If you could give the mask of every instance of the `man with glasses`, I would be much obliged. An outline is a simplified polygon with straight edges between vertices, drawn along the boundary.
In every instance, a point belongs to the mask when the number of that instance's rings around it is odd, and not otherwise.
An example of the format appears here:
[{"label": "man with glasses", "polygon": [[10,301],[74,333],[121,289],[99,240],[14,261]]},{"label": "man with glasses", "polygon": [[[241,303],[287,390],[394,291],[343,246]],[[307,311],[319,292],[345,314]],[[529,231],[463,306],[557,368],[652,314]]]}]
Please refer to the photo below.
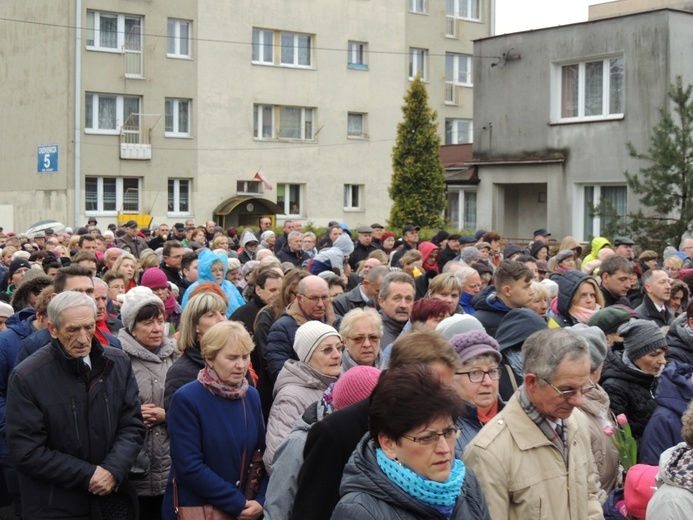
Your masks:
[{"label": "man with glasses", "polygon": [[527,518],[559,518],[567,520],[588,519],[604,519],[598,496],[599,489],[595,474],[587,419],[578,408],[583,404],[583,396],[596,387],[590,379],[591,366],[589,346],[584,339],[564,329],[549,329],[535,333],[527,339],[522,350],[524,373],[524,383],[511,398],[505,408],[486,424],[464,451],[464,463],[475,471],[488,502],[492,518],[522,519]]},{"label": "man with glasses", "polygon": [[333,311],[327,282],[322,278],[311,275],[299,281],[297,298],[285,308],[281,316],[271,327],[268,334],[266,352],[265,356],[268,369],[268,374],[272,383],[276,381],[277,376],[288,359],[298,359],[293,347],[294,340],[297,329],[303,324],[312,320],[318,320],[339,329],[339,323],[336,319]]},{"label": "man with glasses", "polygon": [[332,303],[335,313],[339,316],[343,318],[351,309],[369,307],[376,308],[378,295],[384,277],[390,272],[388,268],[384,266],[379,265],[371,268],[365,276],[363,282],[350,291],[341,294],[334,299]]}]

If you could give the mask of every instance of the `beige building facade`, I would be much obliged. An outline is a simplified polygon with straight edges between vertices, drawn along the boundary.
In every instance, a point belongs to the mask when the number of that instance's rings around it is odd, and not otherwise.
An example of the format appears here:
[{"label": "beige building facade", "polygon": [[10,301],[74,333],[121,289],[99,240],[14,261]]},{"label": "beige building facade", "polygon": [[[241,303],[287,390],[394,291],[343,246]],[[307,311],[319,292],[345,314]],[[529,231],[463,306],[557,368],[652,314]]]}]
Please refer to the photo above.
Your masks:
[{"label": "beige building facade", "polygon": [[0,208],[18,231],[44,219],[57,219],[68,225],[82,225],[93,215],[101,226],[131,216],[142,216],[144,223],[215,220],[223,226],[255,225],[260,215],[275,215],[278,223],[288,218],[323,226],[333,219],[355,226],[388,220],[390,201],[387,194],[391,173],[391,157],[404,96],[411,78],[421,71],[428,84],[431,104],[438,113],[442,143],[451,144],[472,142],[472,40],[491,34],[493,2],[489,0],[342,0],[334,3],[317,0],[278,0],[134,2],[130,0],[16,0],[0,4],[0,81],[7,118],[0,133]]}]

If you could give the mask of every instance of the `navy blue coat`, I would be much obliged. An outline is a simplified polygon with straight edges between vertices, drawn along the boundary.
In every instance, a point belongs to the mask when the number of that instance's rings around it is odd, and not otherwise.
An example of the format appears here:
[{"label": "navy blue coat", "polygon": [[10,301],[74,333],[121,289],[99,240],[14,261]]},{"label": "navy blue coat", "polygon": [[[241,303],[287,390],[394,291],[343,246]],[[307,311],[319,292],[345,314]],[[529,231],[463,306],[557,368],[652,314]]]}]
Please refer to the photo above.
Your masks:
[{"label": "navy blue coat", "polygon": [[510,310],[496,295],[496,290],[494,286],[489,286],[480,291],[473,299],[472,304],[475,310],[474,317],[478,319],[485,329],[486,333],[495,338],[498,327],[505,316]]},{"label": "navy blue coat", "polygon": [[267,348],[265,354],[265,360],[267,364],[268,375],[272,383],[275,382],[279,373],[288,359],[298,360],[298,357],[293,348],[296,331],[298,330],[299,325],[293,317],[287,314],[285,309],[279,319],[272,324],[267,339]]},{"label": "navy blue coat", "polygon": [[[236,486],[242,471],[247,473],[253,451],[265,448],[265,432],[259,397],[256,390],[250,386],[245,397],[245,411],[242,399],[231,400],[212,394],[197,379],[179,389],[174,395],[167,417],[172,465],[163,505],[163,519],[176,520],[177,516],[174,511],[172,478],[176,477],[179,506],[198,506],[210,504],[227,513],[237,517],[245,507],[246,499]],[[265,478],[255,499],[263,506],[268,479]],[[245,467],[241,468],[243,453],[247,447]]]},{"label": "navy blue coat", "polygon": [[[37,351],[44,346],[51,342],[52,338],[48,329],[46,328],[32,334],[24,339],[19,346],[15,365],[19,364],[25,359]],[[109,346],[122,350],[122,346],[119,340],[114,336],[104,332],[101,333],[103,334],[109,342]]]},{"label": "navy blue coat", "polygon": [[34,332],[34,329],[31,324],[35,319],[35,311],[31,308],[25,308],[8,318],[6,322],[7,330],[0,334],[0,461],[7,461],[9,457],[6,438],[6,430],[5,415],[7,391],[8,387],[9,375],[16,365],[16,357],[21,341]]},{"label": "navy blue coat", "polygon": [[657,405],[645,429],[640,446],[639,463],[658,466],[660,455],[667,449],[683,441],[681,433],[682,427],[682,415],[693,398],[693,384],[690,377],[693,373],[693,366],[676,362],[670,362],[660,376],[655,398]]}]

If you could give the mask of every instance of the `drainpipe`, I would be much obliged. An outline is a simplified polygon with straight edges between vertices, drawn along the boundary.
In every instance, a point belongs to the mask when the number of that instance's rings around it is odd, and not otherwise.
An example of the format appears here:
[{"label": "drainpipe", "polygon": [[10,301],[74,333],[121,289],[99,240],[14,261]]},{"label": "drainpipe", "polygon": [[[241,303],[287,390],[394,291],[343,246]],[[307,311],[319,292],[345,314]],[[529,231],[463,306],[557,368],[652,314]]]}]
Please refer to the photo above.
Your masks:
[{"label": "drainpipe", "polygon": [[82,0],[75,0],[75,64],[74,87],[74,184],[74,229],[78,228],[80,224],[81,158],[81,61],[82,39]]},{"label": "drainpipe", "polygon": [[494,37],[495,33],[495,13],[496,9],[495,5],[496,1],[494,0],[490,0],[489,15],[489,35]]}]

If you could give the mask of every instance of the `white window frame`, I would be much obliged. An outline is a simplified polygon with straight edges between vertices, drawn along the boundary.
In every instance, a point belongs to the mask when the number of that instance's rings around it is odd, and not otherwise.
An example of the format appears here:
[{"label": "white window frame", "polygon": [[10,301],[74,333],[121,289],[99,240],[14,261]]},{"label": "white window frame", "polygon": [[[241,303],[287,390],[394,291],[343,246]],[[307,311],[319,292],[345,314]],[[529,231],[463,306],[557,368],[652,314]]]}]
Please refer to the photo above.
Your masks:
[{"label": "white window frame", "polygon": [[[445,140],[444,138],[445,145],[468,144],[473,144],[473,119],[455,118],[446,118],[445,121]],[[464,124],[468,124],[469,130],[469,140],[460,139],[460,136],[464,134],[459,127]],[[451,133],[451,142],[448,142],[448,123],[452,126]]]},{"label": "white window frame", "polygon": [[[626,97],[625,84],[625,66],[623,60],[623,55],[610,55],[612,56],[590,58],[579,61],[564,62],[555,64],[552,68],[552,122],[557,123],[583,122],[620,119],[624,117]],[[586,79],[586,65],[602,62],[602,114],[585,115],[586,95],[585,83]],[[578,81],[577,90],[578,105],[577,116],[563,116],[563,68],[578,65]],[[611,83],[610,64],[613,59],[621,60],[622,73],[621,78],[621,102],[622,111],[611,113],[611,105],[610,91]]]},{"label": "white window frame", "polygon": [[[347,123],[347,134],[348,138],[364,139],[368,138],[368,114],[360,112],[348,112]],[[350,130],[350,119],[353,117],[360,117],[361,121],[361,133],[352,133]]]},{"label": "white window frame", "polygon": [[[343,207],[344,211],[364,211],[365,207],[364,200],[365,186],[358,184],[345,184],[343,194]],[[356,201],[354,201],[354,191],[356,194]]]},{"label": "white window frame", "polygon": [[[477,22],[481,22],[481,16],[482,4],[481,0],[446,0],[446,12],[448,16],[458,19]],[[476,16],[474,16],[474,12],[476,9]]]},{"label": "white window frame", "polygon": [[[469,87],[473,87],[473,57],[469,55],[458,53],[446,53],[446,81],[460,86]],[[465,77],[458,81],[461,69],[462,71],[461,63],[462,61],[466,62],[466,72]],[[452,58],[453,66],[453,71],[447,71],[448,57]]]},{"label": "white window frame", "polygon": [[[171,188],[170,183],[173,182],[173,199],[172,203],[173,207],[168,207],[167,216],[186,216],[191,214],[192,192],[192,179],[168,178],[167,195],[167,206],[169,202],[168,196],[170,195],[169,189]],[[181,203],[180,195],[181,189],[181,185],[187,182],[188,194],[188,211],[181,211],[180,207]]]},{"label": "white window frame", "polygon": [[[311,107],[303,107],[276,105],[254,104],[254,128],[253,135],[255,140],[290,141],[315,141],[316,116],[316,109]],[[300,110],[300,137],[283,137],[279,135],[282,130],[281,112],[288,109]],[[266,136],[262,131],[266,125],[265,116],[265,108],[271,108],[271,136]]]},{"label": "white window frame", "polygon": [[[279,60],[280,66],[286,67],[301,68],[309,69],[313,67],[313,55],[314,35],[287,31],[281,31],[279,34]],[[293,36],[292,59],[291,63],[283,61],[283,42],[284,36]],[[308,56],[309,64],[303,64],[299,63],[300,55],[300,37],[308,37],[309,52]]]},{"label": "white window frame", "polygon": [[[255,180],[251,180],[249,181],[237,181],[236,186],[237,194],[245,194],[254,195],[263,194],[263,182]],[[256,188],[256,190],[250,189],[251,186]]]},{"label": "white window frame", "polygon": [[[93,10],[87,10],[87,19],[86,46],[87,50],[107,52],[121,53],[124,47],[126,39],[125,20],[127,19],[139,21],[140,31],[140,49],[143,48],[143,36],[144,32],[142,26],[143,17],[134,15],[128,15],[116,13]],[[107,17],[116,17],[116,47],[102,46],[100,35],[101,31],[100,24],[100,20],[102,16]],[[93,23],[93,27],[89,26]]]},{"label": "white window frame", "polygon": [[423,81],[427,81],[427,72],[428,50],[414,47],[409,47],[409,80],[414,80],[418,73],[421,72],[421,78]]},{"label": "white window frame", "polygon": [[[167,24],[167,57],[171,58],[190,59],[192,55],[191,47],[192,37],[192,22],[188,20],[173,19],[169,17]],[[188,53],[181,51],[181,42],[186,39]],[[181,37],[181,29],[183,26],[187,26],[188,37]],[[173,52],[169,52],[169,43],[172,39],[173,43]],[[171,33],[171,29],[173,29],[173,33]]]},{"label": "white window frame", "polygon": [[[458,205],[457,224],[459,229],[464,229],[467,227],[472,230],[477,229],[478,219],[478,190],[476,187],[460,186],[450,186],[448,189],[448,196],[446,199],[446,210],[449,210],[449,198],[457,193],[458,200]],[[475,221],[473,226],[465,226],[465,212],[467,201],[467,193],[475,193],[476,197],[476,208]],[[450,214],[450,225],[455,227],[455,221]]]},{"label": "white window frame", "polygon": [[[165,121],[164,125],[165,131],[165,137],[187,138],[191,136],[191,119],[192,115],[191,111],[192,105],[192,100],[188,99],[170,98],[165,98]],[[181,130],[180,125],[180,109],[183,104],[187,104],[187,130]],[[171,103],[172,111],[172,118],[173,130],[166,130],[167,126],[167,120],[169,116],[168,111],[169,102]]]},{"label": "white window frame", "polygon": [[[85,134],[115,135],[119,135],[122,127],[125,122],[124,111],[124,98],[137,98],[139,107],[137,113],[142,113],[142,96],[127,96],[115,94],[101,94],[90,92],[85,93],[85,123],[84,130]],[[116,97],[116,129],[107,128],[103,129],[98,127],[99,101],[103,98],[112,98]],[[86,100],[87,96],[92,98],[92,115],[91,113],[92,124],[91,128],[87,126],[87,104]]]},{"label": "white window frame", "polygon": [[[275,65],[275,39],[277,35],[273,30],[257,28],[253,28],[252,32],[251,57],[251,62],[254,64],[267,65]],[[271,51],[271,57],[269,61],[264,60],[264,51],[265,47],[269,47]],[[253,55],[257,52],[258,59],[254,59]],[[270,41],[269,43],[264,41],[269,37]],[[254,42],[257,34],[257,44]]]},{"label": "white window frame", "polygon": [[367,60],[368,56],[368,45],[366,42],[354,41],[348,41],[348,67],[353,69],[368,70],[368,64]]},{"label": "white window frame", "polygon": [[428,0],[408,0],[409,8],[409,12],[415,14],[428,14]]},{"label": "white window frame", "polygon": [[[116,216],[120,212],[122,207],[124,213],[139,213],[142,207],[141,199],[142,189],[142,178],[130,177],[88,176],[85,179],[85,189],[84,193],[85,211],[85,216]],[[138,198],[137,203],[138,207],[137,211],[124,210],[123,205],[125,196],[124,183],[124,179],[133,180],[137,180],[138,185],[137,190],[137,194]],[[103,196],[104,192],[103,183],[105,179],[115,179],[115,193],[116,197],[115,206],[115,210],[105,210]],[[86,206],[87,192],[86,188],[87,184],[87,179],[92,179],[97,178],[97,210],[86,210]]]},{"label": "white window frame", "polygon": [[[284,208],[284,213],[286,214],[286,218],[294,217],[302,217],[305,212],[304,201],[304,193],[305,185],[296,183],[278,183],[277,194],[279,191],[279,187],[283,185],[284,193],[283,207],[278,199],[277,204]],[[289,194],[291,190],[291,186],[298,186],[299,190],[298,194],[299,198],[298,204],[300,213],[291,213],[291,202]]]},{"label": "white window frame", "polygon": [[[626,191],[626,212],[628,207],[628,188],[626,183],[603,183],[601,184],[575,184],[575,192],[574,221],[575,223],[573,236],[578,237],[580,241],[587,241],[589,237],[587,235],[585,227],[586,218],[588,218],[586,204],[585,192],[587,188],[593,188],[593,203],[595,207],[599,206],[602,197],[601,192],[602,188],[624,188]],[[602,230],[601,217],[597,215],[593,217],[592,226],[592,234],[594,237],[601,236]]]}]

